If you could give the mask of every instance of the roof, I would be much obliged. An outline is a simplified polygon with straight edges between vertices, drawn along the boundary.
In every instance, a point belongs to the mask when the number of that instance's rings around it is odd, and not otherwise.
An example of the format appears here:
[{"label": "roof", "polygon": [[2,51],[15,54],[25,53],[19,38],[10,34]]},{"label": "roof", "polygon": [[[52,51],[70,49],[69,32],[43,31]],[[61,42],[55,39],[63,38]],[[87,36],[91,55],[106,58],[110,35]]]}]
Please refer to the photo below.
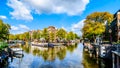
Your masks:
[{"label": "roof", "polygon": [[120,8],[114,15],[114,19],[119,11],[120,13]]}]

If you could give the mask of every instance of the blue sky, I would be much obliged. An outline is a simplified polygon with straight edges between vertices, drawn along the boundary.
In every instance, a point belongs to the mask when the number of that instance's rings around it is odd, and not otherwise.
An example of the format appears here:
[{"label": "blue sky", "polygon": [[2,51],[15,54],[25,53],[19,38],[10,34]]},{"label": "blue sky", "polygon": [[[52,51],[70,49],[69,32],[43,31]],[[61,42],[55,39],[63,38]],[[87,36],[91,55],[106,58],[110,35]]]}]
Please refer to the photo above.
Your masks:
[{"label": "blue sky", "polygon": [[83,22],[88,14],[98,11],[96,12],[105,12],[105,11],[109,12],[113,14],[118,10],[120,9],[119,4],[120,6],[120,0],[0,0],[0,19],[2,19],[5,23],[9,23],[10,24],[12,29],[11,28],[11,33],[15,34],[19,33],[23,33],[23,32],[31,30],[42,29],[49,26],[55,26],[57,28],[63,28],[67,30],[68,31],[73,31],[80,35],[81,35],[80,29],[81,30],[83,26]]}]

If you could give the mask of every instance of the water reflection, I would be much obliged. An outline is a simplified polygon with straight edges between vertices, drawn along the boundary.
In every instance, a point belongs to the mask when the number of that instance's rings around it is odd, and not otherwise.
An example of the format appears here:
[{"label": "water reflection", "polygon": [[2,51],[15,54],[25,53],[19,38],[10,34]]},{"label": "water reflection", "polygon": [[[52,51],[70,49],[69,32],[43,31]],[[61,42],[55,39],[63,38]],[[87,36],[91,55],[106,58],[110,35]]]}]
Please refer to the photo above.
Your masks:
[{"label": "water reflection", "polygon": [[56,59],[54,58],[59,58],[59,60],[63,60],[65,58],[67,50],[68,51],[71,53],[77,48],[77,44],[74,45],[64,46],[60,45],[62,46],[56,46],[53,48],[49,48],[34,46],[26,45],[22,47],[25,52],[29,54],[30,53],[31,53],[35,56],[41,56],[44,60],[44,61],[48,60],[49,61],[53,61]]},{"label": "water reflection", "polygon": [[67,46],[56,46],[53,48],[44,48],[33,46],[27,45],[27,44],[23,46],[22,46],[24,57],[20,58],[14,58],[12,63],[11,61],[10,63],[9,59],[7,63],[9,63],[3,67],[10,68],[23,68],[21,67],[28,68],[104,68],[106,67],[102,64],[104,64],[101,60],[101,59],[90,57],[88,53],[83,51],[83,46],[81,42],[80,44],[78,44]]},{"label": "water reflection", "polygon": [[83,52],[83,60],[84,68],[99,68],[98,62],[98,58],[96,58],[90,57],[88,53],[84,51]]},{"label": "water reflection", "polygon": [[3,68],[7,68],[8,64],[9,65],[8,61],[3,61],[3,63],[0,63],[0,68],[5,67]]},{"label": "water reflection", "polygon": [[75,49],[77,48],[77,44],[73,45],[67,46],[67,50],[71,52],[71,54],[74,50]]},{"label": "water reflection", "polygon": [[112,60],[106,60],[108,59],[104,60],[106,59],[101,59],[97,57],[93,56],[91,57],[88,52],[83,51],[83,62],[82,60],[84,67],[85,68],[112,68]]}]

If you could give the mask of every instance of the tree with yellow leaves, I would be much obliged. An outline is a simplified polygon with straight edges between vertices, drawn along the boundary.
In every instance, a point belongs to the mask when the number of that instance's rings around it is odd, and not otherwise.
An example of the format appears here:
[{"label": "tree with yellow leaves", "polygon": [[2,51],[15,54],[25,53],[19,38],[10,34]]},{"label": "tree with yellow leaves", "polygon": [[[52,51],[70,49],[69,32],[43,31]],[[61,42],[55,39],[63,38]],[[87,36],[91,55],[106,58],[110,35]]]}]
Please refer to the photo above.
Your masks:
[{"label": "tree with yellow leaves", "polygon": [[84,27],[82,29],[83,34],[83,38],[87,38],[93,41],[95,40],[95,37],[99,35],[100,36],[104,33],[106,28],[104,23],[106,20],[109,25],[113,19],[113,15],[108,12],[95,12],[87,16],[85,21],[84,22]]}]

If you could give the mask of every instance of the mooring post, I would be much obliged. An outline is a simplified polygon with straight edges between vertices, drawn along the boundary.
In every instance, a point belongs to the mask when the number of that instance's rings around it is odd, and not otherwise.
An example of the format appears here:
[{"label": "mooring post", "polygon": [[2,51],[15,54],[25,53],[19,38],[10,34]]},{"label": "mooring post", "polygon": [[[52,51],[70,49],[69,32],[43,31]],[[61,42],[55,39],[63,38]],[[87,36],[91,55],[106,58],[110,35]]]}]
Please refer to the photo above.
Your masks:
[{"label": "mooring post", "polygon": [[112,53],[112,61],[113,67],[111,68],[115,68],[115,56],[113,52]]},{"label": "mooring post", "polygon": [[117,68],[120,68],[119,65],[119,56],[117,54]]}]

